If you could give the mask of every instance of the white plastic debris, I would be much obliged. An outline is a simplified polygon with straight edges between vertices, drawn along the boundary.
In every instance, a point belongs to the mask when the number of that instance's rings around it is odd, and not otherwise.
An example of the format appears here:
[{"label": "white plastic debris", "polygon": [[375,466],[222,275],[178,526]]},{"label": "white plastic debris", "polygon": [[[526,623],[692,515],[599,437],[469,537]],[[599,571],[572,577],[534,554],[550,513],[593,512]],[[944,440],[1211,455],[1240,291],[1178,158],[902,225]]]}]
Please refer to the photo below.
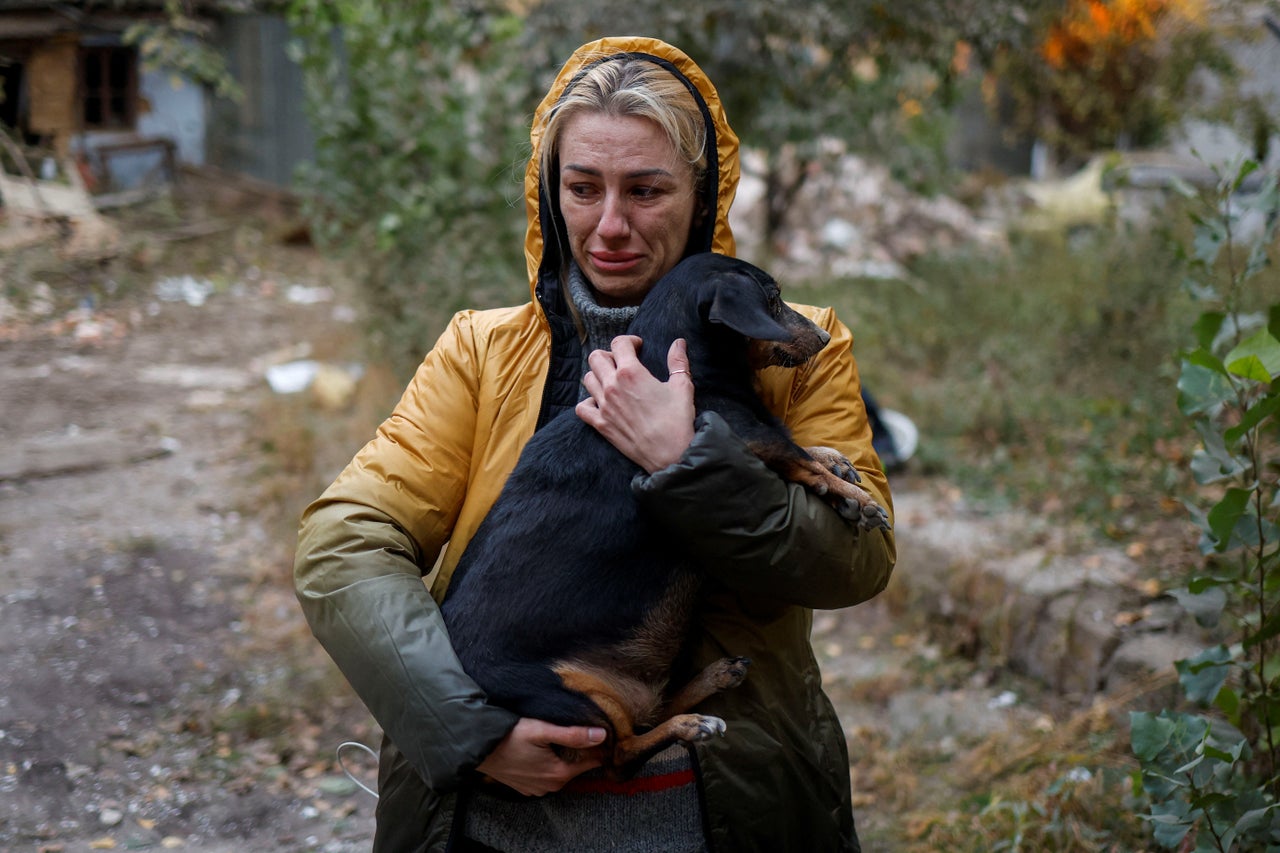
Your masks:
[{"label": "white plastic debris", "polygon": [[323,303],[331,301],[333,297],[333,292],[329,287],[318,286],[290,285],[286,291],[286,299],[290,302],[295,304],[310,305]]},{"label": "white plastic debris", "polygon": [[990,700],[987,704],[989,709],[999,709],[1011,707],[1017,703],[1018,699],[1017,694],[1012,691],[1006,690]]},{"label": "white plastic debris", "polygon": [[303,359],[270,366],[264,371],[267,381],[273,391],[278,394],[288,394],[297,393],[305,390],[311,385],[320,369],[320,362],[309,359]]},{"label": "white plastic debris", "polygon": [[215,290],[213,283],[206,279],[198,279],[190,275],[167,277],[156,282],[154,289],[155,294],[158,299],[168,302],[185,302],[194,307],[200,307]]}]

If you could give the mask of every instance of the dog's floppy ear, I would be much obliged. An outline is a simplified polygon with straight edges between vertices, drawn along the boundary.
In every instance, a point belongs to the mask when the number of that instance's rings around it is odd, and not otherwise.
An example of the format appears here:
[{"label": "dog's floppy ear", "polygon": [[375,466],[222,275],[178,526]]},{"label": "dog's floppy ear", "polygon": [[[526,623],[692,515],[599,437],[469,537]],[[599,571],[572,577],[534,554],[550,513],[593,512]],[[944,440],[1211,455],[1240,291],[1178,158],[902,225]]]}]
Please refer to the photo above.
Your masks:
[{"label": "dog's floppy ear", "polygon": [[770,315],[767,297],[760,284],[745,272],[733,271],[718,271],[707,280],[706,286],[710,292],[708,318],[711,322],[723,324],[752,339],[774,341],[790,341],[794,336]]}]

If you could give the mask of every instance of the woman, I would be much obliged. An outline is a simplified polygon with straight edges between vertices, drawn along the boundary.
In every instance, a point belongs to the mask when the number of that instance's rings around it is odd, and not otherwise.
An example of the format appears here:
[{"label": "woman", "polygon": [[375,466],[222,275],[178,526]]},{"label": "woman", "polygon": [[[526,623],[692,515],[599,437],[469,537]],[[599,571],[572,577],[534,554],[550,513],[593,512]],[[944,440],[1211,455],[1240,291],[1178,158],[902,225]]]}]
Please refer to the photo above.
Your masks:
[{"label": "woman", "polygon": [[[295,574],[298,595],[312,629],[384,729],[375,850],[558,849],[767,850],[856,850],[845,742],[809,646],[811,608],[846,607],[874,596],[887,582],[895,555],[891,533],[860,532],[819,499],[765,470],[718,418],[694,419],[693,387],[680,341],[667,354],[673,376],[661,383],[636,362],[637,339],[620,336],[647,290],[685,255],[710,250],[733,254],[728,212],[738,178],[737,144],[713,87],[693,62],[674,47],[647,38],[611,38],[585,45],[568,61],[535,115],[526,185],[531,302],[514,308],[459,313],[425,359],[390,419],[303,517]],[[687,664],[691,672],[728,653],[754,661],[746,682],[699,707],[728,721],[726,738],[659,755],[661,767],[630,790],[592,782],[593,761],[563,762],[553,747],[585,748],[602,740],[603,731],[523,719],[490,704],[456,661],[436,606],[470,537],[496,498],[525,441],[539,425],[570,407],[645,470],[635,496],[675,534],[692,540],[709,577]],[[888,487],[872,447],[848,331],[829,310],[803,308],[833,337],[827,348],[802,369],[761,371],[762,396],[803,445],[829,445],[846,453],[881,506],[890,507]],[[429,592],[421,579],[439,564]]]}]

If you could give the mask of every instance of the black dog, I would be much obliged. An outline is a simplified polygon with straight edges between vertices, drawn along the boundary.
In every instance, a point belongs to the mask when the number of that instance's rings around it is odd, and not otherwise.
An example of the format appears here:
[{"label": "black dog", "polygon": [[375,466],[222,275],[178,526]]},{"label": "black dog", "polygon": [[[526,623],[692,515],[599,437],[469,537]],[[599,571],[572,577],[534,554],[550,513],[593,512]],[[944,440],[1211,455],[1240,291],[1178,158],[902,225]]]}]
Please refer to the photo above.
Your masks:
[{"label": "black dog", "polygon": [[[498,499],[461,558],[442,607],[451,640],[464,668],[494,703],[522,715],[564,725],[597,725],[609,733],[602,750],[605,766],[624,774],[675,740],[696,741],[724,731],[722,719],[685,712],[715,692],[739,684],[746,675],[747,659],[725,658],[712,665],[671,698],[666,695],[668,673],[683,644],[696,597],[699,577],[689,558],[640,512],[630,484],[640,469],[573,413],[567,411],[532,436]],[[753,370],[767,365],[798,366],[827,344],[829,335],[783,303],[774,279],[750,264],[721,255],[701,254],[685,260],[652,287],[629,330],[642,339],[641,361],[659,379],[667,376],[666,354],[673,339],[686,338],[698,411],[715,410],[762,460],[786,479],[805,484],[865,529],[889,526],[885,512],[858,486],[852,466],[836,451],[819,447],[813,455],[798,447],[753,391]]]}]

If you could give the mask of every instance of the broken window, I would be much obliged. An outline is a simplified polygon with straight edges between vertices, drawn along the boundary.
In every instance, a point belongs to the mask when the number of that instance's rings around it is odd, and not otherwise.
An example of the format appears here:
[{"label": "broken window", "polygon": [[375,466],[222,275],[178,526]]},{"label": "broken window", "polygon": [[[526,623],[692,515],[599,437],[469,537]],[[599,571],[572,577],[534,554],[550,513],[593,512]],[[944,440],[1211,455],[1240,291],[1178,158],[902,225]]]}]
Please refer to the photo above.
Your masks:
[{"label": "broken window", "polygon": [[81,52],[82,121],[84,129],[131,129],[135,124],[137,96],[136,51],[130,46],[85,46]]}]

